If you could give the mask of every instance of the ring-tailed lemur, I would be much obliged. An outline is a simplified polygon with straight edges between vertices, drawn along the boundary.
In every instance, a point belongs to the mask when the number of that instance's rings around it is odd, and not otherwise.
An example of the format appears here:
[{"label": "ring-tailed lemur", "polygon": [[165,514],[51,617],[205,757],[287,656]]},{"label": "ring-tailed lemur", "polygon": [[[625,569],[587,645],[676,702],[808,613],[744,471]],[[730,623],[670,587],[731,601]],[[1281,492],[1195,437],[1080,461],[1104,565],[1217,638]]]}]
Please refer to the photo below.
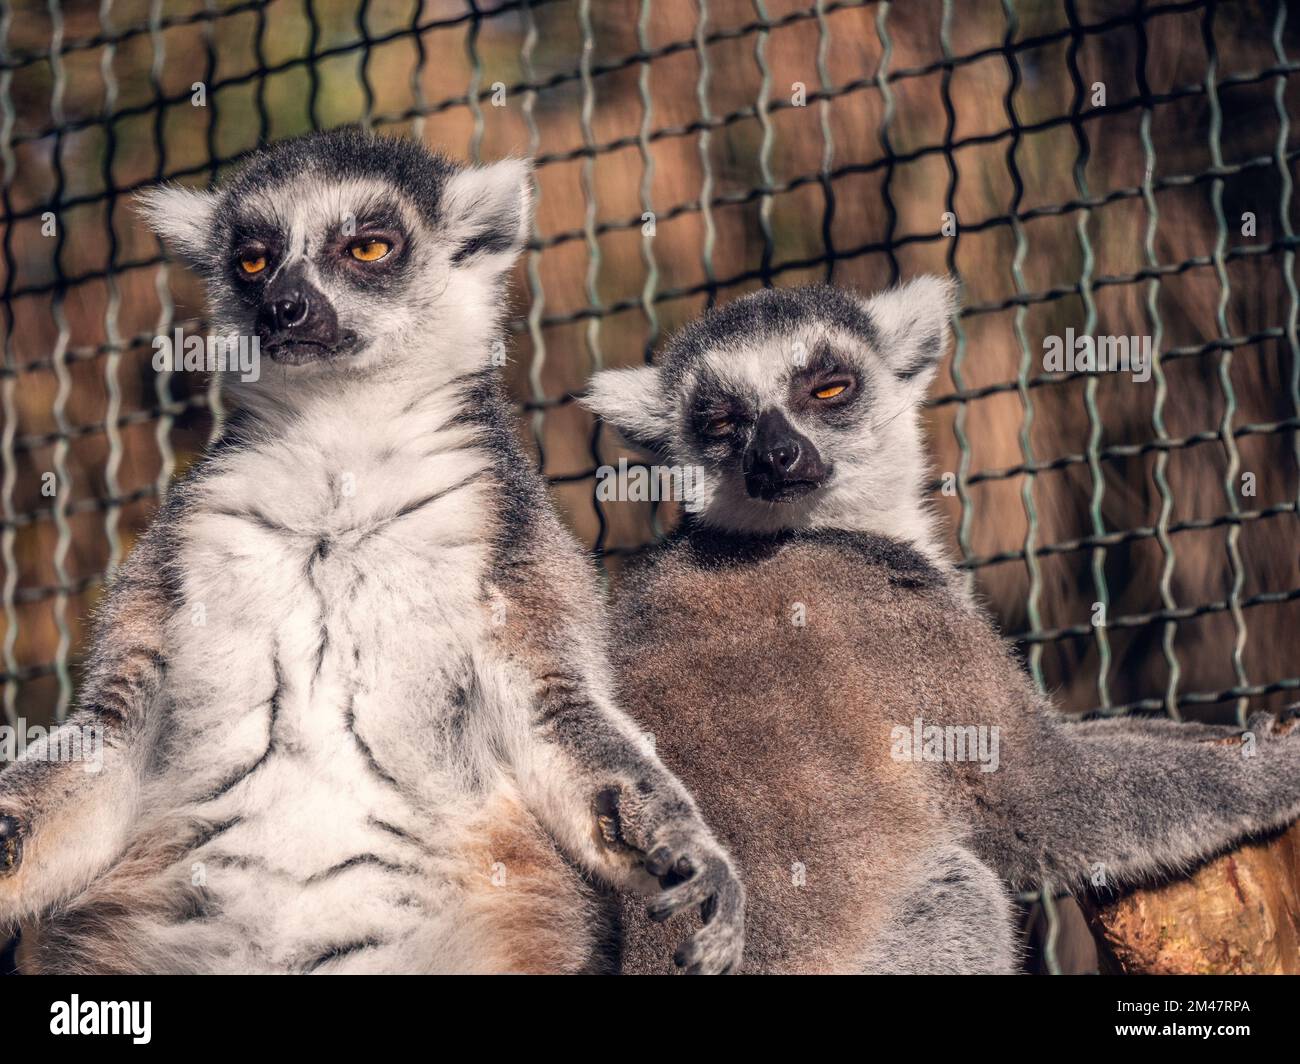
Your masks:
[{"label": "ring-tailed lemur", "polygon": [[[598,373],[586,402],[631,442],[657,453],[672,467],[702,466],[683,529],[636,564],[616,602],[615,662],[621,669],[622,705],[655,736],[657,751],[692,791],[739,863],[749,899],[745,971],[1010,971],[1018,960],[1007,884],[1114,885],[1179,870],[1250,833],[1272,829],[1300,815],[1300,735],[1283,738],[1289,727],[1260,716],[1243,741],[1235,730],[1136,718],[1072,723],[1040,698],[944,558],[922,497],[925,466],[918,407],[944,349],[955,293],[946,281],[928,277],[867,300],[828,287],[762,291],[726,306],[684,329],[652,367]],[[630,908],[625,914],[625,970],[662,969],[663,934]]]},{"label": "ring-tailed lemur", "polygon": [[39,743],[0,775],[0,923],[22,922],[24,970],[67,972],[568,972],[607,965],[610,907],[591,881],[652,892],[656,918],[704,905],[712,920],[678,952],[683,967],[712,973],[736,966],[743,942],[743,890],[692,800],[608,697],[603,606],[588,561],[550,509],[542,483],[518,444],[496,370],[505,273],[528,232],[529,166],[517,161],[462,168],[411,142],[342,131],[283,143],[258,153],[216,194],[161,187],[142,197],[152,227],[206,280],[217,334],[257,335],[266,364],[259,382],[230,381],[237,410],[224,434],[132,552],[106,599],[73,727],[106,730],[101,772],[50,759]]}]

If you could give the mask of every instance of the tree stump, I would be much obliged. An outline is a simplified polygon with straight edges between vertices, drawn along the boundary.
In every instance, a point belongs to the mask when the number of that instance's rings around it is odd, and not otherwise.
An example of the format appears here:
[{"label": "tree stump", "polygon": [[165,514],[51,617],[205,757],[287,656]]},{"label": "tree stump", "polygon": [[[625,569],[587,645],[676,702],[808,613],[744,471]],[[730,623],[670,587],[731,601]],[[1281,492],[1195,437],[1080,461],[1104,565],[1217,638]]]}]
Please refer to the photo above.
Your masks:
[{"label": "tree stump", "polygon": [[1139,890],[1091,908],[1090,917],[1102,940],[1102,967],[1127,974],[1300,974],[1300,823],[1274,838],[1247,844],[1201,867],[1190,879],[1180,879],[1156,888]]}]

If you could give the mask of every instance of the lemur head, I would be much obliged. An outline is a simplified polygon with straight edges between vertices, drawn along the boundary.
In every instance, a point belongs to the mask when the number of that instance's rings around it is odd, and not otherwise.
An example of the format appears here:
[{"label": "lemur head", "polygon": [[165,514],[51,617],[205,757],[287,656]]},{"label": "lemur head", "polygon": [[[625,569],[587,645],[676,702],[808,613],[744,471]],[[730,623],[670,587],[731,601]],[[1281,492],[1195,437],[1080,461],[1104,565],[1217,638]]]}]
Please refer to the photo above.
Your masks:
[{"label": "lemur head", "polygon": [[525,241],[529,226],[529,164],[513,159],[482,167],[460,166],[410,140],[382,137],[350,129],[308,135],[256,151],[216,191],[202,192],[168,185],[143,192],[139,200],[148,222],[171,250],[206,280],[214,334],[257,337],[263,357],[285,368],[276,381],[361,372],[458,375],[470,359],[482,364],[483,346],[495,337],[504,303],[500,290],[503,276]]},{"label": "lemur head", "polygon": [[792,528],[835,527],[881,531],[931,546],[930,524],[921,495],[925,464],[918,412],[945,348],[956,294],[952,281],[926,276],[868,299],[828,286],[761,290],[715,310],[678,333],[651,367],[602,371],[593,378],[585,402],[634,445],[651,451],[670,464],[703,468],[693,508],[702,523],[736,531],[770,533]]}]

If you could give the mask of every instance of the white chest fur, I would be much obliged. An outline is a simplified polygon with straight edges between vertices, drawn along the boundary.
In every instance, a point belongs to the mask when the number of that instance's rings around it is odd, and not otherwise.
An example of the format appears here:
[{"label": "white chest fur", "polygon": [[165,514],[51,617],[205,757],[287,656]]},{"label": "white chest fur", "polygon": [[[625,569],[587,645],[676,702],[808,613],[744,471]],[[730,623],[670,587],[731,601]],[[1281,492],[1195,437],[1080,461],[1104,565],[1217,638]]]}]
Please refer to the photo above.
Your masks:
[{"label": "white chest fur", "polygon": [[[514,791],[492,754],[493,707],[482,704],[472,668],[490,611],[480,599],[487,544],[490,457],[425,410],[432,432],[395,421],[361,430],[317,419],[291,439],[235,450],[198,487],[175,543],[184,576],[182,606],[168,630],[167,767],[155,793],[223,830],[187,858],[221,913],[219,923],[244,935],[234,957],[215,965],[243,970],[308,969],[340,944],[363,944],[354,963],[388,970],[420,968],[407,950],[427,959],[449,949],[466,838],[489,805]],[[323,962],[347,966],[348,956]]]}]

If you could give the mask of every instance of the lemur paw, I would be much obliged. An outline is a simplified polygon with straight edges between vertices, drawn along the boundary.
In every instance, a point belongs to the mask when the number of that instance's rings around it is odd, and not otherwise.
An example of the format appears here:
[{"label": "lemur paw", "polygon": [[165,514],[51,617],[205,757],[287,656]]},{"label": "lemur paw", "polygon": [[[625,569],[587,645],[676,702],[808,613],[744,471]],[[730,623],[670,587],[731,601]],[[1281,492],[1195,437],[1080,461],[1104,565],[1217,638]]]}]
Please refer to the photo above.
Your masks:
[{"label": "lemur paw", "polygon": [[1271,738],[1287,736],[1294,732],[1300,724],[1300,714],[1294,707],[1289,707],[1280,713],[1261,711],[1251,715],[1248,721],[1247,730],[1256,734]]},{"label": "lemur paw", "polygon": [[739,970],[744,946],[744,890],[726,852],[706,831],[694,827],[681,831],[666,831],[647,857],[645,867],[665,888],[648,906],[650,920],[661,922],[682,911],[698,905],[704,926],[678,948],[674,956],[674,963],[691,974],[728,974]]},{"label": "lemur paw", "polygon": [[4,877],[17,871],[22,859],[22,841],[24,833],[22,823],[17,817],[6,814],[0,814],[0,877]]},{"label": "lemur paw", "polygon": [[1182,725],[1189,728],[1196,727],[1208,736],[1198,740],[1201,744],[1228,747],[1241,747],[1250,739],[1262,741],[1268,743],[1300,734],[1300,713],[1292,706],[1278,713],[1267,711],[1259,711],[1251,714],[1244,729],[1230,726],[1202,725]]},{"label": "lemur paw", "polygon": [[662,890],[648,906],[649,919],[658,922],[698,905],[704,926],[678,949],[673,960],[690,974],[722,974],[738,971],[743,953],[745,893],[729,856],[691,807],[677,800],[662,804],[647,800],[648,787],[629,793],[612,787],[597,794],[595,806],[597,829],[607,845],[622,847],[642,858],[645,872],[657,879]]}]

